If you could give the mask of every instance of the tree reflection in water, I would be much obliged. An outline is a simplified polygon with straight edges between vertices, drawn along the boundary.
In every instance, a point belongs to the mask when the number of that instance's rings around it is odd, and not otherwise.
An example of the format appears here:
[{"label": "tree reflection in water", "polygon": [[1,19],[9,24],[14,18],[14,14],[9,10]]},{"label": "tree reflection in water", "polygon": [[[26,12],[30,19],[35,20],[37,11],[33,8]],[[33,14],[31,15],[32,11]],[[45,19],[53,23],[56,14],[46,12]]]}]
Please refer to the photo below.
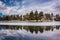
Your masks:
[{"label": "tree reflection in water", "polygon": [[51,31],[49,30],[53,31],[54,29],[59,30],[59,28],[60,26],[54,26],[56,27],[52,26],[14,26],[4,25],[0,25],[0,29],[6,29],[17,30],[21,29],[22,31],[23,29],[26,30],[28,32],[29,30],[32,34],[34,31],[37,35],[38,31],[41,33],[43,33],[45,31]]},{"label": "tree reflection in water", "polygon": [[58,30],[60,26],[56,26],[57,31]]}]

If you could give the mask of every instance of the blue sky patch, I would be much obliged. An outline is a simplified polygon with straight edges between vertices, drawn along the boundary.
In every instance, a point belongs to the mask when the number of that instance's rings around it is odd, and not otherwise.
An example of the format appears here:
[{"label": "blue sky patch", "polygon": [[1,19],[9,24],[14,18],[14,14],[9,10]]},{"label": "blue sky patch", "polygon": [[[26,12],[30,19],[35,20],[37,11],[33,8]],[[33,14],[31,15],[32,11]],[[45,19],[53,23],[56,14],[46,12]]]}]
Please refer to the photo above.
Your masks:
[{"label": "blue sky patch", "polygon": [[5,6],[15,6],[17,2],[18,3],[21,5],[22,5],[22,0],[0,0],[1,1],[5,4],[7,5]]}]

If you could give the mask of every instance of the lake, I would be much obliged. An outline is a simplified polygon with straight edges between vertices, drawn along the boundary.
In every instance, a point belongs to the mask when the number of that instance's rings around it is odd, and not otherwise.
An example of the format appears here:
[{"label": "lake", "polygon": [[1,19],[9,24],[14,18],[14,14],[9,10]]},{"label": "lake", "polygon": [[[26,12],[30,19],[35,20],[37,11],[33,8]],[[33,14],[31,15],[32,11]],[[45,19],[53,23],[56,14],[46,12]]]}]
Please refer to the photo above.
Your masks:
[{"label": "lake", "polygon": [[60,40],[60,26],[18,26],[14,25],[16,26],[10,25],[0,25],[0,40]]}]

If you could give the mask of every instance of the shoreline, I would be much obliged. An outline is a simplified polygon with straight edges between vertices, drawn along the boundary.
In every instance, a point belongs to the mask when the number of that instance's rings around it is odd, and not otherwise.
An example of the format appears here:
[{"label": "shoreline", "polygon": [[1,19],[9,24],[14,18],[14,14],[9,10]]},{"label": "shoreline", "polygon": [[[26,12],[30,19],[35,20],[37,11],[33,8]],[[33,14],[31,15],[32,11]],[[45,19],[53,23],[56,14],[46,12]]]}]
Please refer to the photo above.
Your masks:
[{"label": "shoreline", "polygon": [[25,26],[59,26],[60,24],[60,22],[31,22],[19,21],[3,21],[5,22],[0,21],[0,25],[14,25]]}]

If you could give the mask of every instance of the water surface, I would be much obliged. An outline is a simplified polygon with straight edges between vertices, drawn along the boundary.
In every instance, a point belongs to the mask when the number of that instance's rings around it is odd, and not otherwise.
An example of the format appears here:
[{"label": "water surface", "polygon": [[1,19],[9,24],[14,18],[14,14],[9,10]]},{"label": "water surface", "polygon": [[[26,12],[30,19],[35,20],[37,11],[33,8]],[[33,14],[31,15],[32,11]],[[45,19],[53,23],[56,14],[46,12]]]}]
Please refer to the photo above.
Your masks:
[{"label": "water surface", "polygon": [[60,26],[10,26],[4,25],[0,25],[0,40],[60,40]]}]

